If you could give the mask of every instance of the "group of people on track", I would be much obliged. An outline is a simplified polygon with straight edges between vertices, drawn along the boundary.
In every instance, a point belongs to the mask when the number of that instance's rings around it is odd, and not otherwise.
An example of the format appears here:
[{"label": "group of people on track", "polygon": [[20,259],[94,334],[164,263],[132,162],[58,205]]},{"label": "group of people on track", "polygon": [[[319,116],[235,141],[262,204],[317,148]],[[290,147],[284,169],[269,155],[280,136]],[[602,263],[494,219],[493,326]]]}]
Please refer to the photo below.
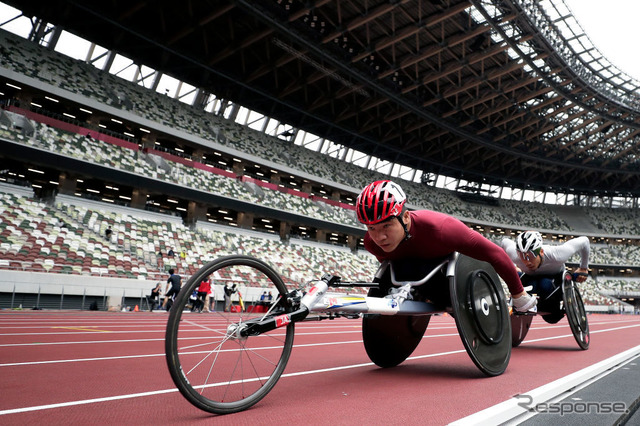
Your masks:
[{"label": "group of people on track", "polygon": [[[211,312],[211,294],[212,290],[210,277],[206,276],[200,284],[193,292],[190,296],[190,302],[192,307],[192,311],[197,312]],[[176,273],[175,269],[170,269],[164,293],[165,295],[161,305],[161,310],[170,310],[173,301],[180,291],[182,287],[182,277]],[[160,303],[162,292],[161,284],[159,281],[147,297],[149,304],[150,311],[153,311]]]}]

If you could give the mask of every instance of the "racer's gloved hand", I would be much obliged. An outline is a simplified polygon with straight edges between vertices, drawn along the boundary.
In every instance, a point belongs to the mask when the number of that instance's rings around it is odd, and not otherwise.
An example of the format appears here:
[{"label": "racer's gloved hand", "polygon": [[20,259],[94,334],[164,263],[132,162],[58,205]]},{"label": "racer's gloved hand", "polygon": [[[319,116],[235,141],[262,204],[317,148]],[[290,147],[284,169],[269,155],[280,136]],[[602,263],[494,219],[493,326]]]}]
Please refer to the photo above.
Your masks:
[{"label": "racer's gloved hand", "polygon": [[537,298],[526,293],[518,298],[512,298],[512,304],[515,309],[519,312],[537,312]]},{"label": "racer's gloved hand", "polygon": [[400,287],[394,287],[389,290],[389,294],[385,297],[395,299],[399,301],[408,300],[412,300],[413,298],[411,291],[412,287],[411,284],[406,284]]}]

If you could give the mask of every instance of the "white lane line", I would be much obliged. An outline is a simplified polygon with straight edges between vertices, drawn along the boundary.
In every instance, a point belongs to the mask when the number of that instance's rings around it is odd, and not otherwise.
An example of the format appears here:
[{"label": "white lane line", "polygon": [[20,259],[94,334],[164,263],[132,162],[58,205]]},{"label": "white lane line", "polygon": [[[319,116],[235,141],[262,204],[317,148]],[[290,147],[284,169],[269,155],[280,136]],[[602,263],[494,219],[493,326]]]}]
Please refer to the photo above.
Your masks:
[{"label": "white lane line", "polygon": [[[165,338],[140,339],[105,340],[91,341],[73,341],[51,342],[16,343],[0,344],[0,347],[36,346],[56,345],[77,344],[91,344],[114,343],[126,343],[145,342],[160,341],[164,342]],[[360,330],[347,331],[325,332],[308,332],[308,333],[296,331],[295,336],[319,335],[326,335],[354,333],[361,333]],[[185,339],[203,339],[207,337],[193,337]],[[280,334],[270,334],[270,336],[284,336],[284,333]],[[203,331],[200,329],[195,329],[192,331]],[[82,334],[81,332],[76,334]]]},{"label": "white lane line", "polygon": [[[76,362],[96,361],[128,359],[163,356],[166,354],[163,353],[159,354],[151,354],[90,358],[24,362],[8,363],[0,364],[0,367],[21,366],[26,366],[42,364],[50,364]],[[28,346],[32,345],[36,346],[49,345],[74,344],[97,343],[121,343],[151,341],[164,341],[164,339],[145,339],[143,340],[98,341],[84,342],[65,342],[37,343],[6,345],[0,345],[0,347],[5,346]],[[573,337],[571,333],[564,335],[524,340],[521,345],[550,340],[561,339],[569,337]],[[294,348],[303,347],[309,347],[323,345],[362,343],[362,339],[361,340],[345,341],[328,343],[310,344],[300,344],[294,345]],[[593,334],[614,331],[630,328],[640,327],[640,323],[635,325],[624,326],[607,329],[590,331]],[[360,331],[348,331],[344,332],[316,333],[296,333],[296,336],[322,334],[341,334],[358,332]],[[452,334],[426,335],[422,339],[430,338],[449,337],[456,337],[460,334],[454,333]],[[203,338],[194,336],[193,338],[186,338],[181,340],[199,340]]]},{"label": "white lane line", "polygon": [[82,341],[73,341],[51,342],[42,342],[24,343],[20,343],[0,344],[0,347],[10,347],[33,346],[39,346],[60,345],[83,344],[95,344],[118,343],[127,343],[142,342],[163,341],[166,339],[162,338],[153,338],[151,339],[138,339],[116,340]]},{"label": "white lane line", "polygon": [[[163,394],[177,392],[177,389],[166,389],[164,390],[153,391],[108,397],[97,398],[60,403],[10,409],[0,411],[0,416],[4,415],[45,410],[49,409],[73,406],[104,402],[150,396]],[[293,377],[307,375],[330,372],[339,371],[349,369],[360,368],[375,365],[371,362],[358,364],[306,371],[282,374],[281,378]],[[465,350],[458,350],[407,358],[409,360],[443,356],[465,352]]]},{"label": "white lane line", "polygon": [[[164,341],[164,338],[154,338],[150,339],[137,339],[115,340],[71,341],[51,342],[18,343],[0,344],[0,347],[40,346],[51,345],[84,344],[120,343],[150,342],[157,341]],[[296,336],[321,335],[356,333],[360,333],[360,330],[344,330],[346,331],[324,332],[296,332]],[[640,327],[640,324],[624,326],[600,330],[592,330],[589,332],[593,334],[597,333],[613,331],[621,329]],[[457,332],[452,334],[426,335],[422,338],[430,338],[443,337],[458,336]],[[527,339],[520,344],[524,344],[545,340],[552,338],[544,338],[540,339]],[[567,325],[561,327],[557,326],[543,327],[537,327],[533,329],[535,331],[556,328],[563,328]],[[562,335],[554,338],[564,338],[572,335]],[[427,331],[432,331],[436,328],[428,328]],[[83,334],[81,333],[71,333],[74,334]]]},{"label": "white lane line", "polygon": [[[42,335],[49,336],[66,335],[70,334],[72,335],[95,334],[103,334],[102,332],[86,331],[88,332],[81,331],[79,332],[62,332],[40,333],[24,333],[4,334],[0,334],[0,336],[25,336]],[[338,334],[347,333],[359,333],[362,331],[358,330],[349,330],[326,332],[300,332],[296,331],[296,336],[299,335]],[[137,332],[144,333],[159,333],[157,332],[165,333],[167,330],[153,331],[142,330],[138,331],[114,331],[109,334],[128,334]],[[184,330],[187,331],[203,331],[203,327],[194,327],[194,328]],[[217,331],[225,330],[227,328],[221,328]],[[8,346],[12,344],[3,344],[2,346]],[[40,344],[50,344],[48,343],[37,343]],[[109,342],[109,340],[105,340],[105,342]],[[52,344],[58,342],[51,342]],[[24,345],[31,345],[28,343]],[[163,338],[159,340],[165,340]]]},{"label": "white lane line", "polygon": [[[559,339],[569,337],[573,337],[573,334],[567,334],[565,335],[555,336],[536,339],[529,339],[522,341],[521,345],[529,343],[532,343],[541,341]],[[630,328],[640,327],[640,323],[635,325],[624,326],[607,329],[599,330],[590,330],[590,334],[594,334],[613,331]]]},{"label": "white lane line", "polygon": [[522,399],[517,398],[518,394],[510,399],[451,423],[449,425],[462,426],[472,425],[477,426],[492,426],[505,423],[518,417],[529,413],[527,407],[532,407],[547,402],[579,385],[636,356],[640,353],[640,345],[630,349],[571,374],[537,388],[521,394],[527,396],[525,405]]},{"label": "white lane line", "polygon": [[[164,357],[166,353],[157,353],[155,354],[146,354],[122,356],[102,357],[92,358],[74,359],[58,360],[38,361],[26,362],[8,363],[0,364],[0,367],[29,366],[34,365],[49,364],[64,363],[81,362],[94,361],[117,360],[142,358],[155,357]],[[354,341],[347,341],[323,343],[296,345],[293,348],[334,345],[358,343],[362,343],[362,340],[356,340]],[[267,350],[276,348],[280,348],[280,346],[276,347],[267,347],[255,348],[252,350]],[[202,351],[203,354],[206,351]]]},{"label": "white lane line", "polygon": [[[100,330],[91,330],[91,328],[100,327],[97,325],[88,325],[80,326],[76,325],[80,331],[72,332],[62,332],[58,331],[44,332],[34,332],[0,333],[0,336],[20,336],[43,335],[88,334],[96,333]],[[340,329],[345,328],[361,328],[361,324],[351,325],[346,324],[334,325],[321,325],[305,323],[297,324],[297,327],[304,330],[336,328]],[[127,330],[109,330],[110,333],[130,333],[134,332],[161,333],[165,333],[166,329],[164,326],[156,330],[152,330],[148,329],[131,331]],[[628,322],[633,322],[635,325],[640,326],[639,322],[630,320],[624,321],[603,321],[597,322],[589,320],[590,327],[602,325],[617,324]],[[448,325],[446,324],[430,324],[427,330],[456,329],[455,324]],[[568,324],[548,325],[542,323],[534,329],[537,330],[542,330],[560,328],[564,328]],[[0,331],[4,328],[13,329],[26,329],[33,328],[42,329],[42,326],[16,327],[0,327]],[[49,323],[46,325],[53,329],[71,328],[71,325],[53,325]],[[132,325],[128,326],[122,325],[113,325],[110,327],[119,328],[130,328],[139,327],[139,325]],[[103,327],[107,324],[101,324]],[[330,331],[325,334],[330,334]]]},{"label": "white lane line", "polygon": [[[93,330],[82,329],[82,331],[76,331],[64,332],[58,331],[44,332],[30,333],[26,332],[20,333],[0,333],[0,337],[9,336],[47,336],[70,335],[100,334],[105,334],[105,331]],[[150,331],[146,330],[134,331],[127,330],[129,331],[108,331],[108,333],[113,334],[129,334],[138,332],[141,333],[146,333],[154,332],[158,333],[167,331],[166,330]]]},{"label": "white lane line", "polygon": [[177,392],[177,389],[166,389],[164,390],[154,391],[108,397],[98,398],[60,403],[37,406],[19,408],[0,411],[0,415],[4,415],[51,409],[64,407],[112,401],[126,399],[149,396]]},{"label": "white lane line", "polygon": [[[113,340],[73,341],[51,342],[14,343],[0,344],[0,347],[38,346],[53,345],[80,344],[120,343],[148,342],[157,341],[164,341],[164,338],[152,338],[148,339],[129,339]],[[344,331],[324,332],[303,332],[295,331],[295,337],[302,336],[329,335],[355,333],[361,334],[361,330],[342,330]],[[425,335],[424,338],[459,336],[456,332],[455,334]],[[283,334],[270,334],[270,336],[284,336],[284,332]],[[192,339],[202,339],[206,337],[193,337]],[[201,331],[201,329],[195,329],[192,331]],[[84,334],[82,333],[74,333],[77,334]]]},{"label": "white lane line", "polygon": [[[45,327],[50,329],[65,328],[70,328],[74,327],[88,329],[102,327],[102,328],[109,327],[120,329],[126,329],[155,326],[160,328],[150,330],[148,327],[143,330],[158,332],[162,332],[166,331],[166,324],[150,324],[138,323],[134,325],[99,324],[97,325],[57,324],[48,323],[38,326],[0,327],[0,330],[7,329],[12,330],[25,329],[36,329],[40,330]],[[358,321],[357,325],[344,324],[342,325],[330,325],[324,326],[320,325],[308,326],[302,326],[298,324],[296,326],[304,329],[338,329],[343,328],[362,327]],[[209,321],[208,324],[224,327],[228,323],[221,321]],[[0,335],[10,335],[13,333],[1,333]]]},{"label": "white lane line", "polygon": [[[155,354],[147,354],[135,355],[119,356],[103,357],[89,358],[73,359],[57,360],[37,361],[6,363],[0,364],[0,367],[30,366],[35,365],[79,362],[95,361],[116,360],[152,357],[162,357],[166,355],[163,353],[157,353]],[[323,343],[299,344],[295,344],[293,348],[299,348],[334,345],[361,343],[364,341],[360,340],[353,340],[351,341],[343,341]],[[423,338],[446,337],[458,336],[458,334],[447,334],[443,335],[426,336]],[[180,339],[183,340],[200,340],[203,338],[191,338],[189,339]],[[271,347],[256,348],[260,350],[269,349],[273,349]],[[163,341],[165,339],[158,339]]]}]

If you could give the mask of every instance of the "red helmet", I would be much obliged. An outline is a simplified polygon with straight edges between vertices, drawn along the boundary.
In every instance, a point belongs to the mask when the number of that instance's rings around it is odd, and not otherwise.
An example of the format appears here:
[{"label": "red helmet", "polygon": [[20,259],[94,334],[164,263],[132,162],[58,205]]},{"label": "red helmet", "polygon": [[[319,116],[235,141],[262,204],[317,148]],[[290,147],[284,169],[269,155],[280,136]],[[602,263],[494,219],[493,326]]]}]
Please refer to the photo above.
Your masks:
[{"label": "red helmet", "polygon": [[357,218],[362,224],[372,225],[383,221],[391,217],[400,215],[406,200],[406,195],[400,186],[388,180],[374,182],[365,187],[358,197],[356,203]]}]

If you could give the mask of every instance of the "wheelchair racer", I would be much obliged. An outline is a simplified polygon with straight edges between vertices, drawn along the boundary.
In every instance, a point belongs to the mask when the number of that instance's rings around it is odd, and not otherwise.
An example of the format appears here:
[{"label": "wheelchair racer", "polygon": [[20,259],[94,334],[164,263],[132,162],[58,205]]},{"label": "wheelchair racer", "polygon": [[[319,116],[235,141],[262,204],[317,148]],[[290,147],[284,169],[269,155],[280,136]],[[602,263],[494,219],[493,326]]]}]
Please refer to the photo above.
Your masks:
[{"label": "wheelchair racer", "polygon": [[[382,180],[371,183],[363,189],[356,201],[356,211],[358,220],[367,226],[364,242],[365,249],[374,255],[381,262],[386,260],[393,261],[405,259],[436,259],[457,252],[478,260],[489,262],[506,283],[513,298],[513,305],[516,310],[524,312],[535,309],[536,298],[525,292],[514,264],[500,247],[465,225],[457,219],[442,213],[428,210],[409,211],[405,208],[406,196],[400,185],[388,180]],[[442,298],[445,292],[448,298],[448,286],[444,285],[435,287],[428,284],[430,293],[429,298],[433,301],[434,292]]]},{"label": "wheelchair racer", "polygon": [[589,239],[584,236],[578,237],[556,246],[544,244],[540,232],[534,231],[527,231],[519,234],[514,242],[506,237],[501,242],[501,246],[522,273],[521,280],[524,286],[532,286],[531,293],[536,294],[540,297],[541,310],[550,311],[549,315],[543,315],[543,319],[549,323],[557,323],[564,315],[560,310],[559,302],[563,299],[560,289],[566,268],[565,262],[577,253],[580,257],[580,264],[575,273],[574,281],[583,282],[587,279],[590,250]]}]

